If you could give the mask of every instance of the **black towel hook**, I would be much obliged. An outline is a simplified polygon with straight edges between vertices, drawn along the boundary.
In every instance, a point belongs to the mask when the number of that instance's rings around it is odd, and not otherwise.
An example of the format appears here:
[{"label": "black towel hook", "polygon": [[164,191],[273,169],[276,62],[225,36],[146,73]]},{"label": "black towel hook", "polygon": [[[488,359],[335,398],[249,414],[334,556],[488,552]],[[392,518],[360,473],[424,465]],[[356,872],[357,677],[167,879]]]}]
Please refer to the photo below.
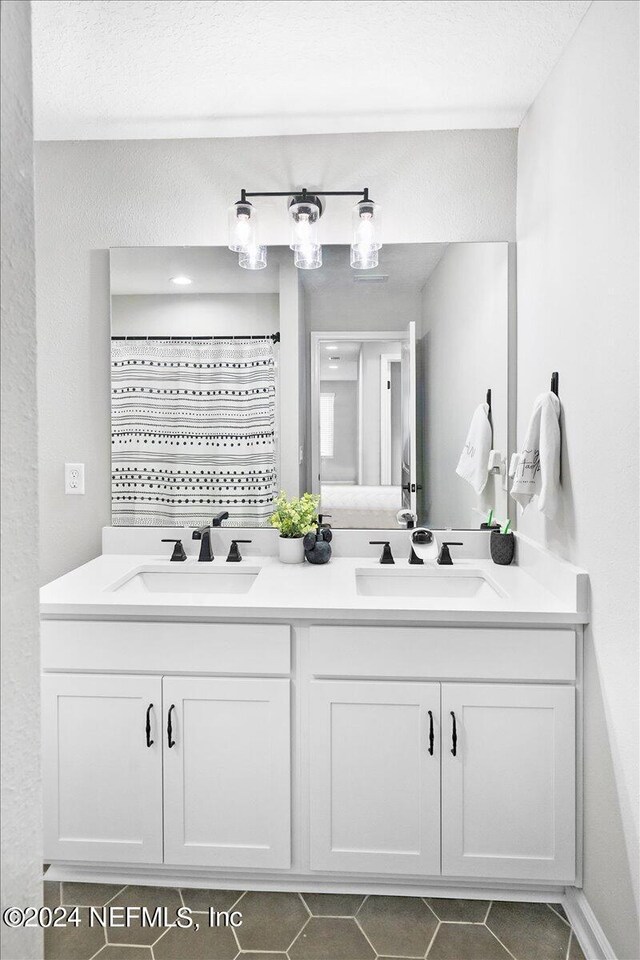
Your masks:
[{"label": "black towel hook", "polygon": [[492,398],[492,393],[491,388],[488,388],[486,394],[486,404],[488,405],[489,411],[489,416],[491,413],[492,405],[491,396]]},{"label": "black towel hook", "polygon": [[559,376],[558,372],[553,372],[551,376],[550,391],[559,397],[559,390],[558,392],[559,384]]}]

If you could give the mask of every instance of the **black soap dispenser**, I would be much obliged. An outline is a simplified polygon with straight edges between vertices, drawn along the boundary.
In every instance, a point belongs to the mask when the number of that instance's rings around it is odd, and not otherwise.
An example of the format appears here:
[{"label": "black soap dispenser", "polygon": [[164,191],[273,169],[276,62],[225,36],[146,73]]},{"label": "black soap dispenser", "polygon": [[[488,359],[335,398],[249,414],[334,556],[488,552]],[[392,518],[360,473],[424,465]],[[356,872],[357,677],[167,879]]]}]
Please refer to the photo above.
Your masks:
[{"label": "black soap dispenser", "polygon": [[332,532],[330,526],[323,522],[323,517],[331,516],[320,514],[319,513],[316,530],[310,532],[305,536],[304,541],[305,557],[310,564],[321,565],[329,562],[332,552],[330,544],[332,539]]}]

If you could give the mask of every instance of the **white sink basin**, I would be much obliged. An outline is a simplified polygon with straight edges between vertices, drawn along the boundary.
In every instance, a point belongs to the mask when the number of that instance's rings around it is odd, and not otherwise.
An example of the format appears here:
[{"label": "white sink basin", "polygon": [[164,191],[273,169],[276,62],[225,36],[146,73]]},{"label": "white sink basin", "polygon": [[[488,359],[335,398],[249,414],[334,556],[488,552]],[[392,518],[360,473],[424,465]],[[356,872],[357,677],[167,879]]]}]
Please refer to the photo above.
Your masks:
[{"label": "white sink basin", "polygon": [[484,575],[481,571],[468,569],[454,570],[450,568],[444,570],[430,568],[396,569],[388,567],[378,569],[364,568],[356,569],[356,588],[359,595],[366,596],[389,597],[446,598],[480,598],[503,594]]},{"label": "white sink basin", "polygon": [[248,592],[259,574],[259,568],[242,567],[218,568],[189,566],[188,568],[172,569],[152,567],[139,568],[122,581],[114,585],[111,589],[119,593],[134,596],[149,594],[243,594]]}]

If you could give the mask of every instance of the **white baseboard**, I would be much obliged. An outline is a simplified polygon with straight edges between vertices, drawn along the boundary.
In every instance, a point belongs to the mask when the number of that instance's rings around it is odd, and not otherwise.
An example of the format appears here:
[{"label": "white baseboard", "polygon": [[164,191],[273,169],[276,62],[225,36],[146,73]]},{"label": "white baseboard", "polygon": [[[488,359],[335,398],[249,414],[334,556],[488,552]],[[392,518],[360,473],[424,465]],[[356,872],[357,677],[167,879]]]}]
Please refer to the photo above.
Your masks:
[{"label": "white baseboard", "polygon": [[582,890],[575,888],[567,888],[565,894],[563,905],[575,934],[587,960],[617,960],[614,951],[597,919]]},{"label": "white baseboard", "polygon": [[45,877],[47,881],[172,887],[187,888],[291,892],[348,893],[367,895],[389,895],[465,899],[535,902],[562,902],[565,888],[541,883],[481,882],[466,880],[449,881],[438,878],[379,879],[354,875],[328,874],[319,877],[304,873],[246,872],[234,870],[221,872],[210,869],[162,865],[100,864],[73,862],[55,862],[46,869]]}]

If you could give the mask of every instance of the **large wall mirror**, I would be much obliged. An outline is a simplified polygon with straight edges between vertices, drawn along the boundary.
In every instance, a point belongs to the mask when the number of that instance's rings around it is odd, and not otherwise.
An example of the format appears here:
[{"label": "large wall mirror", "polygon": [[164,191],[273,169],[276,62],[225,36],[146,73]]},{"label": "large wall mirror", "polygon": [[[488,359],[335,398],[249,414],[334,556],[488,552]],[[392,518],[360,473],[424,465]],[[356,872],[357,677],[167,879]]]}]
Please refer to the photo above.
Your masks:
[{"label": "large wall mirror", "polygon": [[[349,266],[349,246],[325,246],[321,269],[295,270],[289,248],[270,247],[266,269],[240,269],[237,255],[222,247],[111,249],[113,523],[117,525],[198,526],[224,510],[230,514],[224,525],[259,526],[268,523],[274,497],[283,485],[290,496],[310,490],[321,495],[321,508],[334,527],[397,528],[411,512],[424,524],[435,528],[479,526],[490,508],[501,518],[507,518],[506,470],[510,451],[509,370],[510,288],[508,243],[387,244],[380,252],[378,268],[358,272]],[[456,472],[474,413],[489,399],[492,465],[482,492]]]}]

